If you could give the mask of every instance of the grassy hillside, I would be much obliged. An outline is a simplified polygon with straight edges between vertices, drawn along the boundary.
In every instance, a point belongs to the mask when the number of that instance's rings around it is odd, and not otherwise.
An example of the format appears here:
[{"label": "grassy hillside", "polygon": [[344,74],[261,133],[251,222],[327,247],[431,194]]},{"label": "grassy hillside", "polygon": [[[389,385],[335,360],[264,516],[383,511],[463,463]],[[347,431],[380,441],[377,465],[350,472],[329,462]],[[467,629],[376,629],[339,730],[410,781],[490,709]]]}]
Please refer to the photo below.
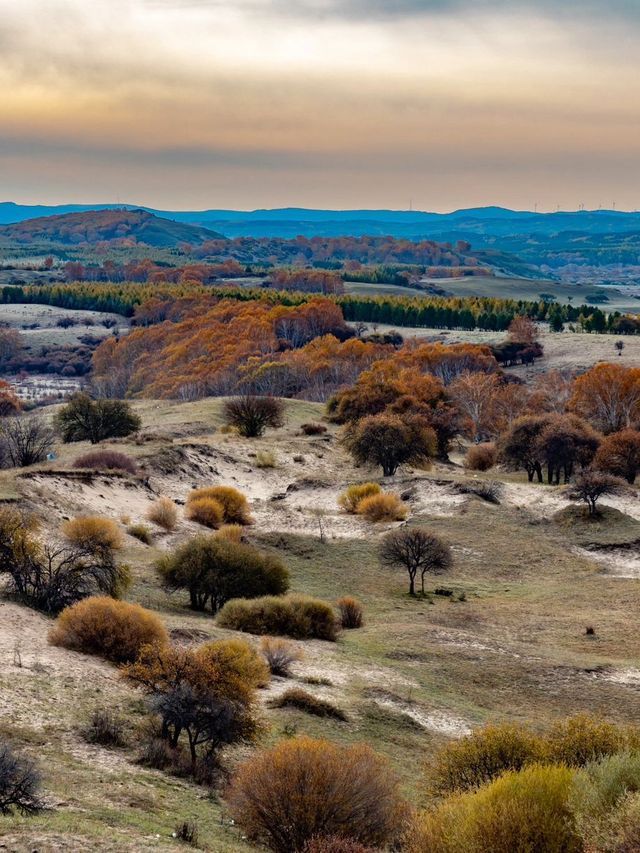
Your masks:
[{"label": "grassy hillside", "polygon": [[71,213],[28,220],[0,228],[0,237],[22,244],[47,242],[64,245],[94,244],[99,242],[128,241],[136,242],[159,248],[175,247],[183,243],[199,245],[209,240],[221,238],[216,232],[197,226],[161,218],[142,210],[100,210],[94,211]]},{"label": "grassy hillside", "polygon": [[[85,444],[59,446],[57,460],[28,470],[0,472],[0,499],[16,501],[41,517],[46,535],[54,538],[63,518],[91,512],[115,519],[124,531],[131,522],[145,522],[146,509],[158,492],[183,502],[191,487],[222,482],[240,488],[250,499],[254,523],[247,534],[252,542],[283,557],[291,572],[293,589],[333,601],[343,593],[358,596],[365,606],[365,627],[342,634],[337,643],[299,641],[304,657],[291,680],[275,679],[260,697],[268,727],[263,746],[295,733],[322,735],[343,743],[367,741],[391,760],[411,801],[424,803],[421,777],[437,746],[489,720],[527,721],[538,727],[582,710],[640,724],[634,678],[639,669],[633,616],[640,606],[639,567],[632,561],[623,567],[603,550],[591,553],[587,548],[624,546],[640,537],[640,509],[637,499],[612,500],[613,524],[586,528],[581,514],[568,513],[561,489],[526,484],[519,475],[503,475],[503,499],[498,507],[459,493],[457,483],[470,477],[458,465],[439,465],[429,472],[406,469],[384,486],[404,493],[411,511],[409,523],[433,530],[453,545],[453,571],[429,583],[426,599],[409,599],[405,575],[380,566],[377,554],[379,538],[394,525],[374,525],[338,510],[337,497],[346,484],[378,477],[378,472],[354,468],[339,446],[333,426],[323,437],[303,437],[299,424],[323,416],[320,404],[289,402],[285,427],[252,441],[221,432],[221,400],[203,400],[196,403],[136,402],[144,423],[142,441],[121,440],[111,446],[138,459],[148,481],[102,473],[77,481],[69,465],[89,447]],[[0,833],[10,849],[131,851],[182,848],[171,835],[178,820],[198,819],[201,848],[219,853],[240,853],[249,849],[227,820],[223,803],[205,789],[137,764],[139,737],[120,750],[86,744],[80,732],[94,708],[116,705],[134,733],[142,723],[143,697],[99,659],[47,646],[49,620],[18,604],[0,603],[0,679],[3,730],[43,764],[46,796],[53,810],[29,820],[0,818]],[[174,636],[185,642],[235,635],[218,627],[213,617],[188,610],[184,594],[163,591],[153,568],[154,559],[200,529],[183,519],[174,535],[155,530],[151,547],[127,535],[123,556],[135,573],[130,598],[158,612]],[[319,719],[295,710],[268,708],[268,701],[294,683],[346,712],[347,722]],[[260,450],[275,454],[274,468],[258,468],[255,457]],[[243,749],[228,752],[230,767],[247,752]],[[453,594],[432,594],[436,585]],[[326,536],[320,539],[319,513]]]}]

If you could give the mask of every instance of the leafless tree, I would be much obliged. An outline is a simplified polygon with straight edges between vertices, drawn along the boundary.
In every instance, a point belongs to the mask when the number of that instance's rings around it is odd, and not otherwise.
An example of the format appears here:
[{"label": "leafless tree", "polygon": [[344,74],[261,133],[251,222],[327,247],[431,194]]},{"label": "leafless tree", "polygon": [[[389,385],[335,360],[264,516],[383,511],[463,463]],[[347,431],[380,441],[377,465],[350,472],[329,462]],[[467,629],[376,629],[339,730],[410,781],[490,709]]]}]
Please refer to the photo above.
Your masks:
[{"label": "leafless tree", "polygon": [[43,461],[52,448],[54,441],[54,433],[40,417],[34,416],[15,416],[6,418],[0,419],[0,466],[7,467],[25,467]]},{"label": "leafless tree", "polygon": [[409,576],[409,595],[415,595],[415,583],[418,573],[421,579],[421,590],[424,595],[425,574],[432,574],[436,575],[446,572],[452,565],[451,549],[445,542],[435,535],[418,528],[407,528],[391,532],[385,536],[381,544],[379,555],[382,562],[391,567],[404,568]]}]

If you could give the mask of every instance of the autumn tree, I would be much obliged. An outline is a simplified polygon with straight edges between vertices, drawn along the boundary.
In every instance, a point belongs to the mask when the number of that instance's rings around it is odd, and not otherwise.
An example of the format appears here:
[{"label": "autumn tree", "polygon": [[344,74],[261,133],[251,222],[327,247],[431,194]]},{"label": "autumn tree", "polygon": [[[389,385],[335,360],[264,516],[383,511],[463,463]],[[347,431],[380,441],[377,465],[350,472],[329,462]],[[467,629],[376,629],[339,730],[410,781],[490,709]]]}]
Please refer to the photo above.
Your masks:
[{"label": "autumn tree", "polygon": [[512,320],[508,330],[510,340],[515,343],[531,345],[538,341],[539,335],[537,325],[529,317],[518,315]]},{"label": "autumn tree", "polygon": [[594,461],[594,468],[625,479],[629,484],[633,484],[640,469],[640,432],[634,429],[626,429],[619,432],[613,433],[605,437],[597,451]]},{"label": "autumn tree", "polygon": [[179,746],[182,734],[186,736],[191,762],[194,767],[200,751],[211,759],[224,744],[253,741],[261,729],[256,716],[256,688],[268,681],[268,669],[263,660],[247,642],[236,640],[219,640],[198,647],[146,646],[136,662],[124,668],[123,676],[147,689],[151,710],[160,716],[161,724],[161,737],[173,750]]},{"label": "autumn tree", "polygon": [[258,437],[264,434],[267,428],[280,428],[284,422],[284,405],[281,399],[273,397],[264,397],[249,395],[240,397],[236,397],[226,401],[224,405],[223,413],[226,423],[231,426],[236,427],[241,435],[248,438]]},{"label": "autumn tree", "polygon": [[531,412],[548,412],[563,413],[566,409],[573,392],[573,386],[572,377],[565,372],[557,370],[551,370],[542,374],[535,379],[528,402],[528,406]]},{"label": "autumn tree", "polygon": [[380,414],[363,418],[346,429],[343,438],[343,443],[356,462],[363,464],[374,464],[382,467],[383,476],[393,476],[401,464],[427,464],[436,453],[437,443],[435,432],[419,417],[414,416],[402,418],[392,414]]},{"label": "autumn tree", "polygon": [[87,440],[94,444],[109,438],[125,437],[140,429],[141,420],[128,403],[120,400],[104,399],[93,400],[87,394],[77,393],[71,399],[56,415],[55,424],[64,442],[71,442]]},{"label": "autumn tree", "polygon": [[597,515],[597,502],[601,497],[609,495],[613,496],[623,494],[628,490],[628,486],[621,478],[593,469],[587,469],[577,474],[572,485],[567,494],[570,499],[587,503],[589,516],[593,517]]},{"label": "autumn tree", "polygon": [[590,425],[573,415],[548,415],[546,424],[535,441],[538,458],[547,466],[547,480],[549,484],[559,484],[562,472],[566,484],[577,466],[583,468],[591,463],[600,443],[600,437]]},{"label": "autumn tree", "polygon": [[425,575],[430,574],[438,575],[446,572],[451,566],[453,561],[450,547],[441,539],[437,536],[419,528],[408,528],[391,532],[385,536],[380,546],[379,555],[382,563],[393,568],[403,568],[407,571],[409,578],[409,594],[415,596],[415,581],[419,574],[421,581],[421,591],[424,596],[425,589]]},{"label": "autumn tree", "polygon": [[20,401],[11,385],[4,380],[0,380],[0,418],[18,414],[22,407]]},{"label": "autumn tree", "polygon": [[573,393],[569,403],[571,410],[588,420],[597,428],[608,434],[625,429],[640,418],[640,368],[628,368],[618,364],[603,363],[597,365],[575,380]]},{"label": "autumn tree", "polygon": [[457,377],[449,386],[449,393],[464,419],[467,434],[475,440],[485,436],[490,426],[494,405],[494,397],[499,386],[499,378],[494,374],[466,372]]},{"label": "autumn tree", "polygon": [[23,347],[23,342],[20,333],[14,329],[8,328],[0,328],[0,369],[6,368],[20,353]]},{"label": "autumn tree", "polygon": [[515,469],[524,469],[527,473],[529,482],[533,482],[535,476],[539,483],[543,482],[542,466],[544,461],[538,441],[540,434],[548,423],[548,417],[543,415],[526,415],[515,420],[508,431],[501,435],[497,443],[498,457],[500,461]]}]

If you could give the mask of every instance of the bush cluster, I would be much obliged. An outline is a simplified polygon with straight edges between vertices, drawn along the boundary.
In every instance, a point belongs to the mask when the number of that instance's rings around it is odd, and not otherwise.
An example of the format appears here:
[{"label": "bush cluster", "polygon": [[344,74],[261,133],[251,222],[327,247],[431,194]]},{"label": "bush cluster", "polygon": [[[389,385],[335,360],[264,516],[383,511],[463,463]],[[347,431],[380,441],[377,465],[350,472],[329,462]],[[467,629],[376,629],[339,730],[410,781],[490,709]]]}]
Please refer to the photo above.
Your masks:
[{"label": "bush cluster", "polygon": [[123,544],[122,534],[118,526],[113,520],[94,516],[83,516],[66,521],[61,528],[62,533],[69,543],[83,549],[94,550],[106,549],[111,550],[119,550]]},{"label": "bush cluster", "polygon": [[279,597],[267,596],[251,600],[235,599],[227,602],[218,615],[218,624],[222,627],[259,635],[283,635],[298,639],[309,639],[314,638],[331,641],[336,641],[338,626],[333,608],[326,602],[306,596],[293,594]]},{"label": "bush cluster", "polygon": [[358,505],[358,514],[363,516],[369,521],[374,523],[386,521],[399,521],[403,520],[407,517],[408,511],[406,505],[396,493],[385,493],[368,496],[361,500]]},{"label": "bush cluster", "polygon": [[464,466],[469,470],[484,472],[494,467],[497,461],[497,449],[493,443],[483,443],[472,445],[467,452],[464,461]]},{"label": "bush cluster", "polygon": [[222,513],[221,523],[230,524],[247,525],[251,523],[251,518],[247,498],[238,490],[233,487],[223,485],[194,489],[187,497],[187,512],[193,503],[205,500],[215,502],[221,507]]},{"label": "bush cluster", "polygon": [[272,700],[270,704],[272,708],[293,708],[314,716],[325,718],[331,718],[343,721],[347,721],[347,716],[344,711],[327,701],[317,697],[307,691],[300,688],[290,688]]}]

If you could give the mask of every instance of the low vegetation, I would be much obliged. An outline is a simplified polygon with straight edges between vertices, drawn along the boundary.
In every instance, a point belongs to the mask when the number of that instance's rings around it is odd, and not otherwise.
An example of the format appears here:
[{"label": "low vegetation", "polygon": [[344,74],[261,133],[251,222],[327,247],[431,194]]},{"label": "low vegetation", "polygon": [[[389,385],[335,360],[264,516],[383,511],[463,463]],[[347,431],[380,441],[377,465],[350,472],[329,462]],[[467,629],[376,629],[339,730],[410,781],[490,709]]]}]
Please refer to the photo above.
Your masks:
[{"label": "low vegetation", "polygon": [[223,627],[259,635],[282,635],[297,639],[317,639],[335,641],[337,637],[338,625],[335,613],[330,605],[323,601],[302,595],[288,595],[279,597],[271,596],[251,600],[235,599],[227,602],[218,615],[218,624]]},{"label": "low vegetation", "polygon": [[169,497],[162,496],[152,503],[147,512],[147,516],[148,520],[162,528],[168,532],[173,532],[177,526],[178,520],[178,509],[175,503]]},{"label": "low vegetation", "polygon": [[105,597],[90,597],[67,608],[60,613],[49,636],[49,641],[54,645],[89,654],[97,655],[118,663],[135,661],[144,647],[149,645],[162,646],[168,644],[168,633],[159,617],[138,605]]},{"label": "low vegetation", "polygon": [[73,467],[79,469],[100,470],[109,470],[122,471],[134,475],[138,472],[138,468],[134,460],[126,454],[121,452],[109,450],[97,450],[82,455],[76,458],[73,463]]},{"label": "low vegetation", "polygon": [[400,835],[403,806],[397,782],[389,767],[366,745],[342,747],[330,742],[301,737],[280,742],[272,749],[258,754],[243,765],[234,776],[226,796],[227,803],[236,821],[251,839],[261,843],[277,853],[303,850],[306,843],[319,835],[335,835],[373,846],[382,846]]},{"label": "low vegetation", "polygon": [[202,612],[208,608],[214,614],[231,599],[249,599],[267,595],[280,595],[287,591],[289,584],[289,574],[282,562],[274,556],[262,553],[253,547],[235,540],[234,536],[217,534],[194,537],[160,559],[157,564],[157,569],[165,588],[174,591],[183,589],[188,591],[191,609]]},{"label": "low vegetation", "polygon": [[289,688],[271,701],[271,707],[276,708],[290,708],[304,712],[313,716],[324,718],[332,718],[343,722],[347,720],[347,716],[344,711],[327,701],[319,698],[300,688]]}]

